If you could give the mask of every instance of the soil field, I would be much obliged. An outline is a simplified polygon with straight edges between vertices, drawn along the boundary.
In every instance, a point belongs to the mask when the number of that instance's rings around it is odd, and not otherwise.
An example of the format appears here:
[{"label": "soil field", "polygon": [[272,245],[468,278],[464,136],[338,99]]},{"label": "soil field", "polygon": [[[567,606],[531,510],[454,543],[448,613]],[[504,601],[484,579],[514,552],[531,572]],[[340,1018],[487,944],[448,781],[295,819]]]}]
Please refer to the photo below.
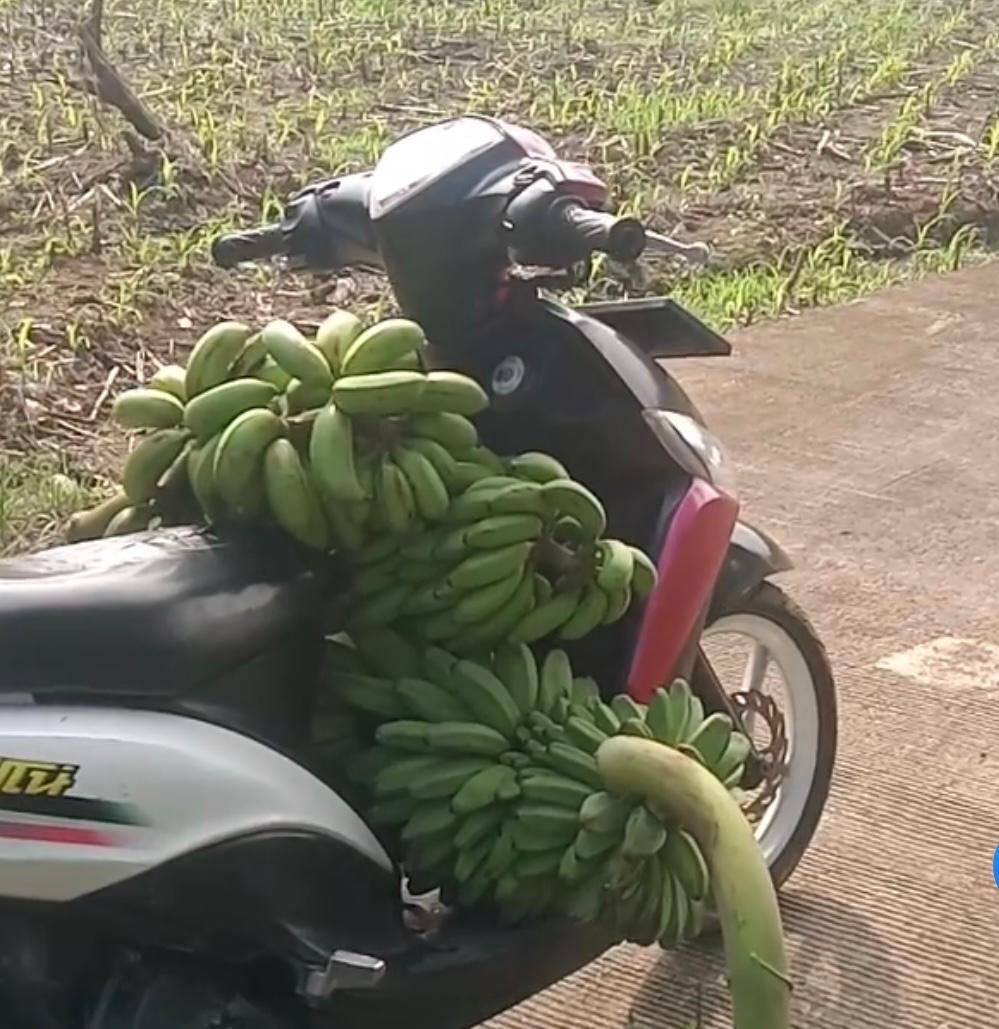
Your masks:
[{"label": "soil field", "polygon": [[104,488],[125,442],[105,425],[110,396],[188,349],[202,328],[219,317],[316,319],[330,304],[384,303],[377,279],[315,279],[268,268],[225,273],[210,266],[207,244],[219,230],[275,217],[285,194],[314,178],[371,165],[387,142],[404,130],[464,111],[496,114],[534,127],[567,155],[590,161],[612,187],[616,205],[642,214],[653,228],[712,244],[713,263],[695,274],[656,264],[625,285],[598,269],[587,291],[599,295],[672,291],[718,329],[855,298],[899,279],[951,269],[987,253],[996,222],[999,173],[999,0],[531,0],[140,0],[108,0],[97,8],[66,0],[0,0],[0,554],[48,539],[66,513]]}]

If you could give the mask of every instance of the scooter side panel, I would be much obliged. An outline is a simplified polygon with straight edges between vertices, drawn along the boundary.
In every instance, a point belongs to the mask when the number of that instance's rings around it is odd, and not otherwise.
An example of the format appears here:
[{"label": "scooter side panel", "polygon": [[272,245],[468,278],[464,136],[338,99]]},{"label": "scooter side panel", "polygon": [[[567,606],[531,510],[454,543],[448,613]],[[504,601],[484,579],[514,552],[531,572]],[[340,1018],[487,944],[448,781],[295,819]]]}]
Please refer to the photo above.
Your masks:
[{"label": "scooter side panel", "polygon": [[672,518],[658,561],[659,580],[646,604],[628,678],[628,691],[638,701],[647,702],[657,687],[668,683],[681,654],[687,646],[698,618],[707,603],[726,554],[739,509],[738,503],[702,480],[694,479]]},{"label": "scooter side panel", "polygon": [[393,863],[363,821],[334,791],[288,758],[251,739],[220,727],[174,715],[140,711],[28,705],[0,705],[0,897],[57,902],[76,899],[130,878],[180,856],[244,834],[294,829],[339,839],[390,872]]}]

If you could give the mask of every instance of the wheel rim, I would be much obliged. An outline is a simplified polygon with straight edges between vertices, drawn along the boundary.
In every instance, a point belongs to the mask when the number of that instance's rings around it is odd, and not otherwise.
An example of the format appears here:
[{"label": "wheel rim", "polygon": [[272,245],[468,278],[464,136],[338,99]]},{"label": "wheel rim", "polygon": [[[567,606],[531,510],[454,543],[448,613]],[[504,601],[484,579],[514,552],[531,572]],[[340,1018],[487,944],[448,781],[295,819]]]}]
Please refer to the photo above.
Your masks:
[{"label": "wheel rim", "polygon": [[[770,867],[786,848],[803,816],[817,769],[819,734],[819,713],[814,680],[806,660],[794,639],[777,623],[760,615],[749,613],[735,613],[720,619],[707,628],[703,634],[705,654],[728,692],[757,690],[771,694],[784,716],[788,747],[783,777],[773,800],[754,829],[766,861]],[[762,743],[754,715],[748,714],[745,728],[757,744]],[[777,687],[782,689],[782,696],[775,695]],[[741,638],[741,645],[734,644],[734,638]]]}]

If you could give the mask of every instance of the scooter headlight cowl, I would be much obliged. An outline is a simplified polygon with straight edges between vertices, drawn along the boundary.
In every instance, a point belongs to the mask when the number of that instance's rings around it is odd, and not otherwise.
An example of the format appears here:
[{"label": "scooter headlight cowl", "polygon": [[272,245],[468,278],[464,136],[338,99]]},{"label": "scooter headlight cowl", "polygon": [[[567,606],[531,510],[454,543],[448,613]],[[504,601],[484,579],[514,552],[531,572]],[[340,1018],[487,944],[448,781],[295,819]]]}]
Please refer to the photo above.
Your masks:
[{"label": "scooter headlight cowl", "polygon": [[685,461],[676,452],[678,440],[684,446],[687,456],[695,458],[697,473],[702,475],[721,491],[733,498],[738,497],[737,482],[734,467],[722,443],[710,430],[690,416],[679,412],[646,408],[643,414],[650,427],[664,446],[682,465],[690,470],[690,461]]}]

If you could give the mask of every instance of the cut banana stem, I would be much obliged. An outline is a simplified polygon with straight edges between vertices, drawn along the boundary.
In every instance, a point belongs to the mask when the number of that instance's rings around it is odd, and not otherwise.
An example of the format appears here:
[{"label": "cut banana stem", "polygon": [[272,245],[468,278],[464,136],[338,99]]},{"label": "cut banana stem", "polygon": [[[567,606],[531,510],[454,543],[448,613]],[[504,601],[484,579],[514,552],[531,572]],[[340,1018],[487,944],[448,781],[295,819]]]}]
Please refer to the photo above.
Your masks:
[{"label": "cut banana stem", "polygon": [[602,744],[596,754],[599,771],[608,788],[616,792],[638,794],[666,817],[682,826],[695,838],[709,866],[713,898],[721,924],[733,1002],[734,1029],[790,1029],[789,1002],[791,988],[777,898],[770,875],[750,825],[729,793],[710,771],[668,746],[639,738],[615,736]]}]

